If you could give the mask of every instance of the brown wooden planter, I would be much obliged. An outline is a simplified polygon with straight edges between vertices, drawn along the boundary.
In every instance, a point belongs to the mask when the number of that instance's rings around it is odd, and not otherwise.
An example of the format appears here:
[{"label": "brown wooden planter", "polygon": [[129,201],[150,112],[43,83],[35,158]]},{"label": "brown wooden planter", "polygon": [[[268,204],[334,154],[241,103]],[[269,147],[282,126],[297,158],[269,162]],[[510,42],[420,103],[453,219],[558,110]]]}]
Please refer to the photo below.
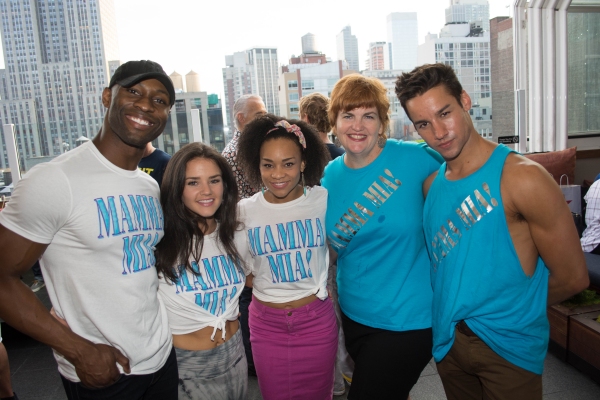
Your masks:
[{"label": "brown wooden planter", "polygon": [[573,316],[570,317],[568,336],[568,362],[588,374],[597,381],[600,380],[600,323],[594,320],[600,316],[600,311],[587,313]]},{"label": "brown wooden planter", "polygon": [[600,311],[600,304],[581,307],[569,308],[559,304],[547,308],[547,315],[550,326],[550,338],[551,342],[549,347],[552,352],[553,353],[564,361],[567,361],[567,357],[569,348],[569,343],[568,339],[570,322],[570,317],[592,312]]}]

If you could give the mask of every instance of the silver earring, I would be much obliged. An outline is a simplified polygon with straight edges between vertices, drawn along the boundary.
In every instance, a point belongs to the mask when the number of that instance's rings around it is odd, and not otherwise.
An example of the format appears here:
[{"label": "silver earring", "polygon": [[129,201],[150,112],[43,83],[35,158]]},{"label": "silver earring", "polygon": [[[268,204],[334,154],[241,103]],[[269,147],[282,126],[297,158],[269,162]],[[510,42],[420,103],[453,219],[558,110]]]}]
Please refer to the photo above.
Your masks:
[{"label": "silver earring", "polygon": [[385,134],[383,134],[379,136],[378,141],[377,143],[380,148],[384,148],[386,144],[387,140],[387,138]]}]

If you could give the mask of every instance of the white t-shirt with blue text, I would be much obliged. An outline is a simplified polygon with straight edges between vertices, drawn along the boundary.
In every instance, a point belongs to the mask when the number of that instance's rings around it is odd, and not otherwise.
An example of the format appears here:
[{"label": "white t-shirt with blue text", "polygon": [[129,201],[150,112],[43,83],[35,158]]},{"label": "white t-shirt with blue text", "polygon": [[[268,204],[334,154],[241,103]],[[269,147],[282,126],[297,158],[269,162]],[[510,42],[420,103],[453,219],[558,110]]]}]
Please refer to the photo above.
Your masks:
[{"label": "white t-shirt with blue text", "polygon": [[[130,360],[131,374],[137,375],[154,373],[163,366],[172,348],[172,336],[168,326],[166,310],[157,298],[158,279],[155,267],[154,247],[163,237],[163,215],[159,200],[159,187],[152,178],[140,170],[123,170],[106,159],[90,141],[48,162],[32,168],[16,186],[10,202],[0,215],[0,224],[30,241],[49,245],[40,260],[50,299],[58,316],[64,319],[75,333],[93,342],[110,345],[120,350]],[[71,381],[79,382],[74,367],[61,355],[55,352],[60,374]]]},{"label": "white t-shirt with blue text", "polygon": [[202,253],[198,262],[190,256],[190,263],[194,273],[182,265],[176,268],[176,282],[169,282],[163,277],[159,277],[159,297],[166,306],[170,328],[173,334],[180,335],[191,333],[209,326],[214,327],[213,334],[213,340],[216,329],[221,329],[223,339],[226,333],[225,328],[226,322],[238,319],[239,305],[239,297],[244,287],[246,276],[250,272],[245,270],[245,265],[249,266],[252,261],[249,252],[244,230],[235,231],[234,242],[242,262],[235,262],[232,256],[225,253],[224,246],[217,241],[217,230],[205,236],[202,248]]},{"label": "white t-shirt with blue text", "polygon": [[323,301],[327,296],[328,247],[326,242],[325,221],[327,202],[327,190],[319,186],[306,189],[306,194],[290,202],[279,204],[269,203],[260,192],[249,198],[240,201],[240,213],[243,218],[250,252],[254,260],[251,269],[254,276],[253,285],[253,295],[263,302],[283,303],[301,299],[314,294]]}]

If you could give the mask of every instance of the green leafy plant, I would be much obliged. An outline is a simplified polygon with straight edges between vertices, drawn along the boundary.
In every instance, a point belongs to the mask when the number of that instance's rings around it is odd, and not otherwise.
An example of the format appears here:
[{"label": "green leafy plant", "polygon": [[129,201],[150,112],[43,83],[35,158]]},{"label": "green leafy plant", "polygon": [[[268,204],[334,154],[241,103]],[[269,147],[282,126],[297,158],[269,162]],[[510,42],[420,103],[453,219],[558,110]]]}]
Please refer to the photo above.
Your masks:
[{"label": "green leafy plant", "polygon": [[561,303],[564,306],[568,308],[572,308],[592,305],[596,304],[600,304],[600,296],[596,292],[592,290],[587,289],[575,295]]}]

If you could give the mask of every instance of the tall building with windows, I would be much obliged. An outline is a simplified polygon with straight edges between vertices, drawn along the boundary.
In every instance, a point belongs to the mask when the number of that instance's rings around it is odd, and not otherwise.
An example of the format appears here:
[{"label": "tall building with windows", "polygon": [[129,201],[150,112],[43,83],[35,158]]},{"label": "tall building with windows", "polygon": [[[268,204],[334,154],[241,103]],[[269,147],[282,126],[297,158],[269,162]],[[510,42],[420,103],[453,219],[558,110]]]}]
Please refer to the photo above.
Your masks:
[{"label": "tall building with windows", "polygon": [[209,139],[211,145],[219,151],[223,150],[225,146],[225,142],[222,109],[221,103],[217,95],[199,91],[193,92],[178,90],[176,94],[175,104],[171,109],[163,134],[158,137],[154,142],[154,146],[172,155],[182,147],[189,143],[194,142],[193,130],[194,122],[194,115],[191,110],[199,110],[198,114],[201,140],[206,143],[206,139]]},{"label": "tall building with windows", "polygon": [[281,108],[281,117],[299,119],[299,109],[298,104],[300,98],[311,93],[319,92],[329,98],[333,88],[339,79],[349,74],[359,72],[357,71],[348,69],[348,64],[344,61],[339,60],[334,62],[322,63],[296,64],[291,64],[282,68],[283,70],[279,78],[279,101]]},{"label": "tall building with windows", "polygon": [[514,72],[513,19],[508,17],[496,17],[490,21],[490,64],[491,62],[490,74],[492,93],[492,100],[495,114],[503,117],[493,119],[492,124],[493,132],[498,136],[512,135],[515,131],[515,93]]},{"label": "tall building with windows", "polygon": [[[110,75],[119,65],[117,34],[113,0],[0,0],[0,31],[4,56],[5,69],[0,71],[0,119],[3,124],[14,124],[22,168],[26,169],[28,158],[56,156],[67,150],[76,146],[76,142],[81,136],[91,138],[97,133],[101,126],[105,110],[101,101],[102,89],[108,85]],[[3,152],[0,162],[1,168],[9,165],[3,136],[0,140]]]},{"label": "tall building with windows", "polygon": [[439,37],[435,35],[427,35],[424,42],[420,47],[420,63],[439,62],[451,66],[454,70],[463,87],[471,97],[473,106],[470,111],[475,127],[482,136],[488,139],[492,139],[492,118],[490,36],[489,31],[483,31],[479,23],[451,23],[445,25],[440,32]]},{"label": "tall building with windows", "polygon": [[279,115],[278,88],[278,69],[277,48],[253,48],[240,52],[236,52],[232,55],[226,56],[226,67],[222,69],[227,117],[227,123],[229,127],[233,127],[233,107],[235,103],[242,95],[249,94],[256,94],[261,96],[269,113]]},{"label": "tall building with windows", "polygon": [[338,60],[344,60],[348,63],[348,68],[359,72],[359,65],[358,42],[356,36],[351,34],[351,26],[345,26],[341,31],[336,37],[337,51]]},{"label": "tall building with windows", "polygon": [[388,15],[386,20],[387,24],[387,36],[390,52],[390,69],[398,69],[410,71],[417,66],[418,32],[417,13],[413,12],[395,12]]},{"label": "tall building with windows", "polygon": [[369,44],[369,48],[367,51],[367,59],[365,64],[366,70],[390,70],[389,45],[385,42],[373,42]]},{"label": "tall building with windows", "polygon": [[489,15],[489,4],[487,0],[450,0],[450,6],[445,10],[446,14],[446,23],[480,22],[484,31],[490,31]]}]

